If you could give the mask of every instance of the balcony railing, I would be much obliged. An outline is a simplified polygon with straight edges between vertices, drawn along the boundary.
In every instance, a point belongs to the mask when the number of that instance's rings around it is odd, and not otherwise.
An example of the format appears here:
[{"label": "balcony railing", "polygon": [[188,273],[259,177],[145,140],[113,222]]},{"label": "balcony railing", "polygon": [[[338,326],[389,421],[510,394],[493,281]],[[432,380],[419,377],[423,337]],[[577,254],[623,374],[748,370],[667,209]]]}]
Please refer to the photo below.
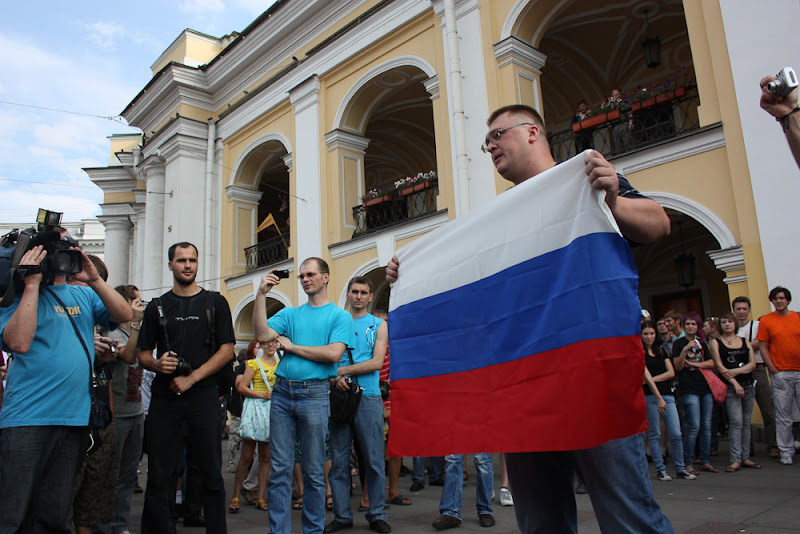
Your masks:
[{"label": "balcony railing", "polygon": [[381,197],[373,199],[353,208],[353,216],[356,222],[356,227],[352,237],[371,233],[436,211],[436,198],[439,192],[438,187],[438,180],[435,179],[403,190],[396,190]]},{"label": "balcony railing", "polygon": [[672,97],[668,94],[638,103],[627,105],[620,109],[619,117],[603,121],[599,124],[576,132],[572,128],[548,134],[548,138],[555,161],[563,161],[588,148],[594,148],[608,158],[651,146],[680,137],[700,128],[697,111],[700,101],[695,87],[680,97]]},{"label": "balcony railing", "polygon": [[257,244],[244,249],[246,260],[246,270],[248,271],[281,262],[282,261],[288,259],[288,247],[290,244],[290,239],[288,235],[284,235],[283,237],[279,236],[268,239]]}]

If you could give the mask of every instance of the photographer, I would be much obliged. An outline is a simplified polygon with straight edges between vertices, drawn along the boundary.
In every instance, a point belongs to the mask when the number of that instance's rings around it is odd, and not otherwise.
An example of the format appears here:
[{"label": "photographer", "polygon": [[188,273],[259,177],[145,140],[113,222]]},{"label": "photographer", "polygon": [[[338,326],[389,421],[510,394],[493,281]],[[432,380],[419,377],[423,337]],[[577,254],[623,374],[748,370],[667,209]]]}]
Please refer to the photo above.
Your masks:
[{"label": "photographer", "polygon": [[233,346],[235,339],[230,310],[226,299],[215,292],[208,292],[197,285],[198,252],[195,246],[185,241],[171,246],[168,252],[169,266],[174,278],[173,289],[149,303],[145,311],[138,340],[138,357],[141,367],[157,373],[152,385],[152,397],[145,425],[145,449],[148,454],[148,474],[141,530],[143,534],[170,532],[170,488],[179,467],[184,445],[181,435],[185,429],[188,435],[188,464],[198,466],[202,480],[203,502],[205,509],[206,533],[226,533],[225,510],[225,490],[221,470],[220,410],[216,375],[224,366],[229,365],[234,355]]},{"label": "photographer", "polygon": [[[8,381],[0,418],[0,532],[38,531],[67,532],[66,524],[73,483],[78,465],[86,450],[90,405],[90,365],[84,347],[93,347],[93,328],[98,324],[120,323],[130,320],[131,311],[125,300],[101,279],[91,261],[79,250],[82,270],[73,276],[75,280],[86,283],[89,287],[66,285],[66,274],[53,273],[52,286],[41,286],[43,274],[36,269],[28,269],[23,291],[8,308],[0,308],[0,329],[4,349],[15,356],[8,367]],[[39,244],[27,251],[20,259],[18,272],[41,265],[49,253]],[[83,342],[77,336],[69,317],[75,321]],[[54,295],[64,303],[63,308]]]},{"label": "photographer", "polygon": [[[761,107],[774,117],[781,125],[785,134],[798,167],[800,167],[800,106],[798,106],[798,88],[796,87],[784,96],[770,90],[768,85],[776,80],[776,76],[767,76],[761,79],[760,84],[762,91],[760,102]],[[788,69],[784,69],[781,74]]]}]

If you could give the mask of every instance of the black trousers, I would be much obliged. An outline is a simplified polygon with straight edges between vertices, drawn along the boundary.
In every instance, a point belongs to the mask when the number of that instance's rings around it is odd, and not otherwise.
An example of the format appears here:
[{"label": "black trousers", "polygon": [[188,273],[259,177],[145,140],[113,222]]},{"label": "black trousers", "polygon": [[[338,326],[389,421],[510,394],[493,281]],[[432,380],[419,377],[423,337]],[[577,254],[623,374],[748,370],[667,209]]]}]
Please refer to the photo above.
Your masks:
[{"label": "black trousers", "polygon": [[224,481],[221,472],[221,447],[219,402],[216,387],[191,389],[180,396],[153,396],[146,422],[145,438],[148,457],[148,475],[141,527],[142,534],[168,534],[170,518],[170,500],[174,500],[173,481],[180,468],[179,462],[184,444],[181,434],[185,432],[188,437],[187,461],[189,465],[197,466],[202,487],[202,503],[205,509],[206,529],[207,534],[226,534],[226,529]]}]

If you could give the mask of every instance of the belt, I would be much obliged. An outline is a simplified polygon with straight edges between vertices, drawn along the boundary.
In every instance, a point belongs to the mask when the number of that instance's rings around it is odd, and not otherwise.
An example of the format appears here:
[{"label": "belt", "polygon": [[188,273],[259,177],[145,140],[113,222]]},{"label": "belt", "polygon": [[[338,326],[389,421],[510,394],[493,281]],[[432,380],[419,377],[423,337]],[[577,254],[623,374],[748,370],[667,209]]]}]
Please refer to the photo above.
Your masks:
[{"label": "belt", "polygon": [[295,381],[287,379],[283,377],[277,376],[276,379],[276,383],[281,382],[291,387],[301,387],[314,386],[329,382],[329,379],[312,379]]},{"label": "belt", "polygon": [[764,367],[765,365],[765,363],[763,362],[756,362],[756,366],[759,367]]}]

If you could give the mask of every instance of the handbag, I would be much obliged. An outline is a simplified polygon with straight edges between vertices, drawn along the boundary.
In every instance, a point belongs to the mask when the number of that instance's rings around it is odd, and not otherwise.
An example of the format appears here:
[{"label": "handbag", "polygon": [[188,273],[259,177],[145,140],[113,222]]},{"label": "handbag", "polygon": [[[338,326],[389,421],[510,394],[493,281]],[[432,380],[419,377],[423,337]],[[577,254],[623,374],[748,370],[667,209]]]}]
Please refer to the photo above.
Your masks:
[{"label": "handbag", "polygon": [[711,391],[713,399],[715,404],[720,404],[724,403],[727,396],[728,386],[710,369],[700,369]]},{"label": "handbag", "polygon": [[[241,438],[261,442],[268,442],[270,435],[270,416],[271,400],[250,397],[246,397],[244,401],[239,429],[238,432]],[[259,359],[255,359],[262,377],[268,389],[272,391],[268,378]],[[253,389],[253,383],[251,380],[251,389]]]},{"label": "handbag", "polygon": [[[346,377],[346,382],[349,386],[349,390],[343,391],[336,387],[332,387],[329,394],[331,415],[330,415],[334,422],[342,424],[350,424],[354,422],[356,416],[363,392],[363,388],[358,385],[357,378]],[[347,351],[351,366],[354,365],[352,354],[348,347]]]}]

